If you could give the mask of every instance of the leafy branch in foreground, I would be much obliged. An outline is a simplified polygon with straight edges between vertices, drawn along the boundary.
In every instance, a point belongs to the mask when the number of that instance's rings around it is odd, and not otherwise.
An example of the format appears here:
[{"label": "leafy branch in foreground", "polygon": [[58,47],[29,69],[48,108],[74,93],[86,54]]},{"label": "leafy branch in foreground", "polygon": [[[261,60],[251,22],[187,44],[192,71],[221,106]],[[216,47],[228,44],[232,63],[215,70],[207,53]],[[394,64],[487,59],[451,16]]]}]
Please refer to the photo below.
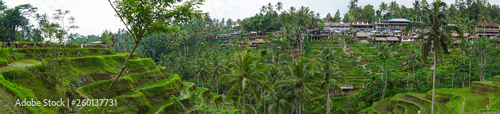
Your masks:
[{"label": "leafy branch in foreground", "polygon": [[[153,33],[162,32],[172,32],[180,28],[177,26],[171,26],[175,23],[179,23],[187,21],[196,18],[200,18],[206,14],[201,11],[196,9],[200,7],[197,5],[202,5],[203,0],[190,0],[185,2],[180,5],[173,5],[183,0],[118,0],[114,1],[114,3],[109,0],[108,1],[122,22],[125,26],[127,31],[130,33],[134,41],[134,46],[125,60],[122,68],[118,74],[108,88],[106,92],[105,98],[107,98],[110,90],[113,85],[120,77],[126,67],[126,64],[136,49],[143,38]],[[99,113],[101,113],[104,107],[101,106]]]}]

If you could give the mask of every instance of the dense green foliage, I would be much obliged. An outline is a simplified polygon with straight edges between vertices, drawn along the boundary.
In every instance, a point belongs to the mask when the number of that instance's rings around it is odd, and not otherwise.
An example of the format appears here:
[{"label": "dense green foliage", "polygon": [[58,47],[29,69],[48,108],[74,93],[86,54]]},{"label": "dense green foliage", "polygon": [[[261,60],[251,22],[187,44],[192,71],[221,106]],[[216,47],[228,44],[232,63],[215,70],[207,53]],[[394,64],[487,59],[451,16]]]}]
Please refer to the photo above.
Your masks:
[{"label": "dense green foliage", "polygon": [[[375,10],[373,5],[357,6],[357,0],[351,0],[348,6],[349,10],[341,20],[339,10],[333,18],[330,14],[322,22],[320,16],[306,7],[284,9],[281,1],[275,6],[269,3],[261,8],[261,12],[251,17],[241,20],[224,19],[220,20],[201,15],[193,6],[199,5],[202,1],[190,1],[171,10],[180,15],[192,11],[187,18],[170,14],[157,14],[153,11],[170,11],[159,7],[156,3],[137,5],[139,1],[126,0],[112,3],[127,29],[122,29],[115,33],[104,32],[101,36],[85,36],[69,41],[78,43],[102,40],[109,44],[115,41],[108,39],[113,36],[118,39],[113,49],[103,49],[104,45],[90,45],[86,48],[81,49],[79,44],[70,44],[64,45],[37,43],[19,43],[29,47],[24,49],[0,48],[0,65],[6,65],[10,62],[23,59],[33,59],[44,60],[41,64],[22,69],[9,70],[0,72],[0,89],[17,98],[51,99],[64,98],[76,99],[84,95],[93,98],[102,98],[106,89],[110,87],[110,97],[118,99],[120,103],[127,104],[116,107],[105,107],[104,111],[110,113],[172,113],[238,113],[242,112],[255,113],[390,113],[414,112],[419,108],[425,113],[431,113],[432,97],[430,90],[435,87],[436,101],[435,112],[446,113],[461,113],[462,108],[466,113],[498,111],[500,102],[498,93],[492,92],[498,90],[498,86],[490,80],[499,80],[495,76],[500,74],[499,48],[497,39],[480,38],[473,43],[464,42],[458,43],[445,40],[453,28],[445,26],[454,22],[465,32],[470,32],[477,20],[485,20],[498,21],[498,5],[492,5],[478,1],[458,1],[446,8],[444,4],[429,4],[425,1],[414,1],[414,9],[398,5],[395,1],[381,4],[380,10]],[[419,22],[422,28],[430,28],[430,32],[421,34],[429,38],[420,44],[403,44],[399,45],[381,44],[375,46],[371,44],[360,44],[351,36],[343,36],[314,40],[307,36],[308,29],[321,29],[324,21],[352,21],[363,18],[373,21],[380,19],[389,19],[402,16]],[[270,35],[264,39],[267,43],[252,49],[248,47],[250,42],[244,33],[250,31],[281,31],[280,35]],[[68,113],[65,108],[55,107],[44,108],[36,107],[24,107],[27,112]],[[215,37],[219,34],[237,34],[229,44]],[[438,53],[427,53],[430,49],[430,42],[440,42],[445,45],[436,46]],[[99,107],[84,107],[82,113],[98,113]],[[145,20],[164,20],[169,22],[154,22],[150,28],[143,27]],[[342,92],[339,85],[353,85],[353,92]],[[115,50],[119,52],[130,52],[128,56],[126,53],[115,54]],[[125,76],[115,75],[129,71]],[[109,87],[114,78],[116,85]],[[440,51],[450,52],[441,55]],[[456,104],[463,104],[468,109]],[[426,58],[431,55],[436,58]],[[160,10],[146,10],[156,8]],[[132,53],[137,49],[137,54]],[[172,18],[180,20],[168,20]],[[224,94],[225,100],[220,94]]]}]

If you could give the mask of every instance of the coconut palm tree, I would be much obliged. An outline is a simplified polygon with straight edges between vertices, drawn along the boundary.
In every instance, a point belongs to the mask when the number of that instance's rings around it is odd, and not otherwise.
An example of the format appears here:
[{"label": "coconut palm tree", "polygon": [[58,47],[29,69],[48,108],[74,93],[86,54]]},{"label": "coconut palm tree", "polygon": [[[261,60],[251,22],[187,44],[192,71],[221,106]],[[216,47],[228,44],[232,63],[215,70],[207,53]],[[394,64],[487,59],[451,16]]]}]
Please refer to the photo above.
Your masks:
[{"label": "coconut palm tree", "polygon": [[394,1],[390,2],[390,5],[388,7],[388,8],[391,12],[393,15],[394,13],[395,12],[398,10],[399,10],[399,6],[396,1]]},{"label": "coconut palm tree", "polygon": [[231,73],[225,75],[220,78],[220,82],[225,82],[225,81],[229,82],[229,86],[230,88],[227,94],[229,95],[226,97],[231,99],[234,94],[234,92],[238,91],[239,98],[238,99],[238,107],[240,104],[240,100],[243,99],[243,104],[242,113],[245,114],[245,109],[246,104],[245,99],[247,90],[254,96],[257,101],[260,101],[260,96],[258,93],[256,88],[259,87],[269,91],[271,89],[263,82],[267,81],[267,80],[263,73],[259,70],[265,66],[256,64],[256,61],[252,53],[247,52],[237,53],[235,60],[236,62],[229,65],[230,70],[231,68]]},{"label": "coconut palm tree", "polygon": [[376,48],[378,50],[377,54],[380,58],[381,59],[385,60],[386,59],[390,58],[392,56],[391,47],[389,43],[384,42],[379,44],[378,44]]},{"label": "coconut palm tree", "polygon": [[270,114],[283,114],[285,113],[287,108],[292,107],[292,104],[288,102],[287,98],[286,100],[287,94],[282,92],[280,88],[277,86],[276,85],[274,91],[270,92],[271,93],[264,98],[265,100],[270,102],[270,104],[267,109],[266,111]]},{"label": "coconut palm tree", "polygon": [[271,3],[267,3],[269,4],[266,6],[268,12],[273,12],[273,5]]},{"label": "coconut palm tree", "polygon": [[320,60],[322,64],[320,66],[320,71],[321,75],[323,78],[323,83],[325,87],[326,85],[327,110],[327,114],[330,114],[331,101],[330,100],[330,91],[329,86],[330,88],[330,83],[333,83],[335,87],[335,84],[336,80],[334,79],[339,79],[343,75],[341,71],[340,73],[338,66],[333,63],[335,51],[329,47],[322,52],[320,56],[321,56]]},{"label": "coconut palm tree", "polygon": [[279,85],[284,89],[283,92],[288,93],[292,96],[294,97],[294,104],[292,112],[295,111],[299,114],[304,110],[304,102],[310,101],[309,100],[309,94],[313,93],[312,89],[316,89],[316,86],[314,74],[313,70],[314,66],[311,62],[307,61],[309,60],[304,58],[299,58],[298,60],[294,62],[289,66],[287,68],[288,76],[286,80],[282,80],[277,84]]},{"label": "coconut palm tree", "polygon": [[263,13],[261,14],[266,13],[267,9],[267,8],[264,4],[260,9],[260,13]]},{"label": "coconut palm tree", "polygon": [[[411,63],[412,65],[411,70],[412,68],[413,78],[414,80],[415,76],[415,71],[416,67],[420,65],[421,61],[421,56],[422,56],[420,51],[420,49],[421,51],[420,46],[414,45],[410,47],[409,50],[406,50],[407,57],[406,61],[407,63]],[[409,80],[407,80],[407,85],[409,82]]]},{"label": "coconut palm tree", "polygon": [[211,75],[215,78],[216,82],[216,93],[219,94],[219,82],[218,77],[222,75],[226,70],[227,68],[224,59],[221,59],[219,55],[218,51],[214,51],[210,57],[210,59],[209,63],[208,63],[210,67],[209,71],[210,70]]},{"label": "coconut palm tree", "polygon": [[412,23],[405,29],[408,34],[409,29],[415,26],[421,28],[429,28],[420,34],[417,39],[423,39],[422,57],[425,64],[426,59],[432,47],[434,52],[434,66],[432,66],[433,72],[433,82],[432,97],[431,112],[434,113],[434,107],[435,85],[435,75],[438,64],[436,60],[442,58],[440,53],[449,54],[448,46],[452,44],[452,42],[450,38],[451,30],[455,30],[461,37],[463,37],[462,32],[457,26],[449,26],[446,19],[446,15],[443,11],[447,4],[440,0],[436,0],[430,7],[426,6],[423,7],[423,12],[425,16],[422,23]]},{"label": "coconut palm tree", "polygon": [[[379,10],[382,11],[382,17],[383,17],[385,13],[384,13],[388,8],[387,4],[384,2],[382,2],[379,6]],[[385,19],[385,18],[384,17],[384,19]]]},{"label": "coconut palm tree", "polygon": [[281,2],[277,2],[276,7],[276,9],[279,13],[283,8],[283,3]]},{"label": "coconut palm tree", "polygon": [[[199,84],[203,87],[204,87],[204,83],[202,82],[206,81],[206,80],[208,73],[209,70],[207,70],[208,66],[208,62],[203,58],[196,58],[195,63],[193,66],[194,67],[193,70],[192,75],[193,73],[194,77],[197,77],[198,83]],[[201,79],[201,84],[200,82]]]}]

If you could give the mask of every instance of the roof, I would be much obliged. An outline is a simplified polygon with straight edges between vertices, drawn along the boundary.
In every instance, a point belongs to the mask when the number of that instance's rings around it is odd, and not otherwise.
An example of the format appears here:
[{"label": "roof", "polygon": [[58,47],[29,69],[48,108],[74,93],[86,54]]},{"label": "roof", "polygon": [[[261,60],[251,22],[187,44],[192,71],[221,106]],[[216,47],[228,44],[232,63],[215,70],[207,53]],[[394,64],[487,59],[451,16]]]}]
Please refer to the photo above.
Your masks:
[{"label": "roof", "polygon": [[[453,32],[451,36],[454,37],[459,37],[459,34],[455,32],[454,33]],[[465,37],[470,35],[468,34],[470,33],[466,33],[462,35],[465,36]]]},{"label": "roof", "polygon": [[104,42],[102,41],[95,41],[97,42],[92,42],[92,44],[104,44]]},{"label": "roof", "polygon": [[499,24],[492,22],[479,22],[475,25],[478,26],[496,26],[496,27],[500,26]]},{"label": "roof", "polygon": [[357,34],[356,32],[356,37],[369,37],[369,34],[364,32],[358,32]]},{"label": "roof", "polygon": [[417,37],[407,36],[401,36],[401,38],[415,38]]},{"label": "roof", "polygon": [[390,22],[411,22],[411,21],[405,18],[394,18],[390,20],[388,21]]},{"label": "roof", "polygon": [[398,41],[400,40],[396,37],[387,37],[387,40],[390,41]]},{"label": "roof", "polygon": [[341,87],[340,85],[341,89],[353,89],[353,86],[351,85],[341,85]]},{"label": "roof", "polygon": [[376,37],[375,40],[378,41],[387,41],[387,38],[385,37]]},{"label": "roof", "polygon": [[324,23],[325,26],[350,26],[350,23],[332,23],[326,22],[328,23]]},{"label": "roof", "polygon": [[366,19],[355,19],[356,22],[368,22],[370,20]]}]

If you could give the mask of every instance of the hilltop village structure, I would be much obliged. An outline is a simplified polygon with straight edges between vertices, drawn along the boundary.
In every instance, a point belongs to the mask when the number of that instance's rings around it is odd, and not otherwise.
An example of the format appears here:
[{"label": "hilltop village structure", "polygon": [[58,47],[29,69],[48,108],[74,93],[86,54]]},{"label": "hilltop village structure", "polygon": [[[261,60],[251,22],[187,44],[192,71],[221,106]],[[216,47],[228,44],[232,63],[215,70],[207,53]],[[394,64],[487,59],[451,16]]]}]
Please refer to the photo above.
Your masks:
[{"label": "hilltop village structure", "polygon": [[[421,30],[417,28],[412,28],[407,35],[405,29],[412,21],[405,18],[394,18],[389,20],[381,20],[370,22],[366,19],[357,19],[353,22],[348,23],[340,22],[324,22],[324,30],[312,29],[308,29],[307,33],[302,33],[303,38],[299,38],[300,40],[304,40],[304,37],[307,36],[311,37],[311,40],[317,40],[323,38],[331,38],[342,35],[345,36],[351,36],[360,43],[373,44],[375,45],[380,43],[385,42],[392,44],[399,44],[417,42],[418,33],[426,30]],[[265,38],[269,35],[279,35],[280,31],[271,32],[251,31],[242,35],[241,36],[239,32],[227,34],[219,34],[216,39],[224,39],[226,45],[221,45],[223,46],[230,45],[234,38],[241,37],[248,39],[248,43],[242,46],[250,46],[251,48],[255,48],[260,45],[266,43]],[[492,38],[499,37],[500,35],[500,25],[496,23],[492,22],[478,22],[475,26],[474,32],[470,33],[462,32],[464,36],[468,42],[474,42],[478,38],[484,36]],[[450,36],[456,41],[460,41],[459,35],[455,32]]]},{"label": "hilltop village structure", "polygon": [[[324,22],[324,30],[312,29],[308,29],[306,33],[302,33],[301,38],[294,39],[293,44],[299,46],[303,40],[318,40],[324,38],[334,38],[337,36],[349,36],[360,43],[377,45],[377,44],[385,42],[394,45],[398,45],[406,43],[418,43],[417,41],[418,33],[426,31],[418,28],[411,28],[406,34],[406,28],[413,21],[403,18],[395,18],[388,20],[381,20],[370,22],[366,19],[357,19],[353,22],[348,23],[338,22]],[[227,34],[220,34],[215,38],[224,40],[224,44],[220,45],[223,47],[238,45],[240,47],[250,47],[254,49],[263,44],[267,43],[271,43],[273,42],[264,40],[270,35],[280,35],[282,31],[269,32],[253,31],[242,34],[238,32]],[[474,43],[478,38],[483,37],[495,38],[500,36],[500,25],[493,22],[478,22],[475,26],[473,33],[462,32],[465,39],[468,42]],[[460,35],[457,32],[453,32],[450,36],[455,44],[461,41]],[[340,85],[342,92],[350,92],[355,91],[352,85]],[[311,39],[305,39],[308,35]],[[432,47],[430,52],[433,52]],[[239,26],[235,27],[239,29]]]}]

